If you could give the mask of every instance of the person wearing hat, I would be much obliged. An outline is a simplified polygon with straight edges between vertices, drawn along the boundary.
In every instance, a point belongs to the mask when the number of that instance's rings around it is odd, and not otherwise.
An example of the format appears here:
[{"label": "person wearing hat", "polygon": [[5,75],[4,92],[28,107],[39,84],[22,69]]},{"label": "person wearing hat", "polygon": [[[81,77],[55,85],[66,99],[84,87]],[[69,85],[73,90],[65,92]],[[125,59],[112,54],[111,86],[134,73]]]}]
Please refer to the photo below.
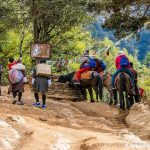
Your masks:
[{"label": "person wearing hat", "polygon": [[84,55],[83,53],[83,57],[81,61],[82,62],[80,66],[80,69],[77,71],[75,76],[76,76],[74,83],[75,84],[80,84],[81,76],[81,74],[92,69],[90,66],[90,61],[89,50],[85,50]]},{"label": "person wearing hat", "polygon": [[[115,89],[115,79],[118,74],[122,72],[124,72],[128,74],[130,76],[131,80],[132,87],[134,87],[134,79],[132,74],[130,70],[130,65],[128,57],[126,56],[124,51],[122,50],[118,52],[118,55],[115,59],[115,65],[117,70],[112,77],[112,83],[111,81],[112,90]],[[122,62],[123,58],[125,61],[124,60],[125,64],[123,67]]]}]

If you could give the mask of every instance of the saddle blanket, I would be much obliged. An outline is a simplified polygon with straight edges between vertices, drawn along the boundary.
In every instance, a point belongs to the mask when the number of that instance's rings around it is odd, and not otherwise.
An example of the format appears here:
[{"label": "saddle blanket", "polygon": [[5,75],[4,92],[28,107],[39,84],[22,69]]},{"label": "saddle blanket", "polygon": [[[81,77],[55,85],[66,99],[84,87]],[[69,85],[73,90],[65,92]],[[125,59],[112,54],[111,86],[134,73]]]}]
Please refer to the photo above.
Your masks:
[{"label": "saddle blanket", "polygon": [[[93,75],[98,72],[92,71],[87,71],[81,74],[81,79],[90,79],[88,80],[92,79]],[[76,80],[76,73],[74,76],[74,80]]]}]

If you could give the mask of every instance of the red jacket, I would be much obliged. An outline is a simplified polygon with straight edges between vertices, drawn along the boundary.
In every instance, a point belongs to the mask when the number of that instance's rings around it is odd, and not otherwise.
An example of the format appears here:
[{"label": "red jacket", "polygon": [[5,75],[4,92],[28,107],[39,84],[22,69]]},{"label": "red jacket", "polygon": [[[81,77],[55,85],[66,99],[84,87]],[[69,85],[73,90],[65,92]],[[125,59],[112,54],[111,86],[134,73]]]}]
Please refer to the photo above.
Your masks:
[{"label": "red jacket", "polygon": [[10,68],[18,62],[15,61],[13,62],[8,64],[8,69],[11,70],[13,68]]},{"label": "red jacket", "polygon": [[[121,54],[117,56],[115,60],[115,65],[117,70],[118,69],[122,68],[120,65],[121,58],[123,55],[127,57],[126,55],[125,54]],[[125,67],[126,68],[130,68],[130,64],[129,66]],[[128,59],[129,58],[127,58],[127,59]]]}]

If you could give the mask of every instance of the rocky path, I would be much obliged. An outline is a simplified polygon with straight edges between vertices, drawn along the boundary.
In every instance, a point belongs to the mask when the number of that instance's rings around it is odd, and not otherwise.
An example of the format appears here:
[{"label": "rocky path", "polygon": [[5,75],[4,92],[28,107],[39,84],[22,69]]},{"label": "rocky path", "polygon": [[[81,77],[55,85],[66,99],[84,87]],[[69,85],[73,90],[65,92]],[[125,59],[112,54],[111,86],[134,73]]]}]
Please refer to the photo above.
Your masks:
[{"label": "rocky path", "polygon": [[130,112],[123,112],[118,109],[105,104],[99,103],[78,102],[74,102],[63,99],[62,101],[50,98],[49,98],[47,102],[47,109],[43,110],[38,108],[32,107],[33,100],[33,96],[30,88],[27,85],[26,92],[23,97],[25,104],[24,106],[12,105],[11,102],[11,96],[6,94],[6,89],[8,88],[3,87],[3,92],[5,96],[0,97],[0,150],[127,150],[150,150],[150,139],[149,135],[150,131],[149,125],[150,121],[150,112],[149,107],[142,104],[136,105],[132,108]]}]

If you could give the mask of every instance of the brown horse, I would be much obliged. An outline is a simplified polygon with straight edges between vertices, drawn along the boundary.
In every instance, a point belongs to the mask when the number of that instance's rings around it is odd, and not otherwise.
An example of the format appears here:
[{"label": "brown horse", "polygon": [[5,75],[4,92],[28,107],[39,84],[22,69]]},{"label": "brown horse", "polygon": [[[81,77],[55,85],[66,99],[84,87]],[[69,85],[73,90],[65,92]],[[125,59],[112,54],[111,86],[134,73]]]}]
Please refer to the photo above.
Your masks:
[{"label": "brown horse", "polygon": [[71,82],[77,90],[78,92],[79,99],[81,99],[81,94],[83,95],[85,100],[87,99],[86,93],[85,89],[88,89],[90,96],[90,98],[91,102],[95,102],[94,99],[92,88],[95,90],[96,94],[96,99],[102,99],[103,85],[102,79],[100,75],[97,72],[93,71],[92,72],[92,78],[90,79],[81,79],[81,84],[79,85],[74,85],[73,82],[73,78],[75,74],[75,72],[71,72],[71,73],[65,75],[61,75],[58,79],[58,82],[63,83],[67,82]]},{"label": "brown horse", "polygon": [[[119,73],[116,78],[115,80],[115,84],[118,92],[119,94],[120,108],[124,110],[125,108],[125,97],[126,99],[126,108],[128,109],[130,108],[130,104],[129,99],[128,97],[130,92],[131,86],[131,80],[129,76],[125,73],[121,72],[123,73]],[[124,94],[125,92],[125,96]]]},{"label": "brown horse", "polygon": [[117,105],[117,90],[113,90],[113,91],[109,89],[111,89],[111,85],[112,75],[110,73],[106,72],[107,73],[103,73],[102,76],[103,81],[103,85],[108,91],[110,95],[110,100],[109,104],[111,105],[112,104]]}]

